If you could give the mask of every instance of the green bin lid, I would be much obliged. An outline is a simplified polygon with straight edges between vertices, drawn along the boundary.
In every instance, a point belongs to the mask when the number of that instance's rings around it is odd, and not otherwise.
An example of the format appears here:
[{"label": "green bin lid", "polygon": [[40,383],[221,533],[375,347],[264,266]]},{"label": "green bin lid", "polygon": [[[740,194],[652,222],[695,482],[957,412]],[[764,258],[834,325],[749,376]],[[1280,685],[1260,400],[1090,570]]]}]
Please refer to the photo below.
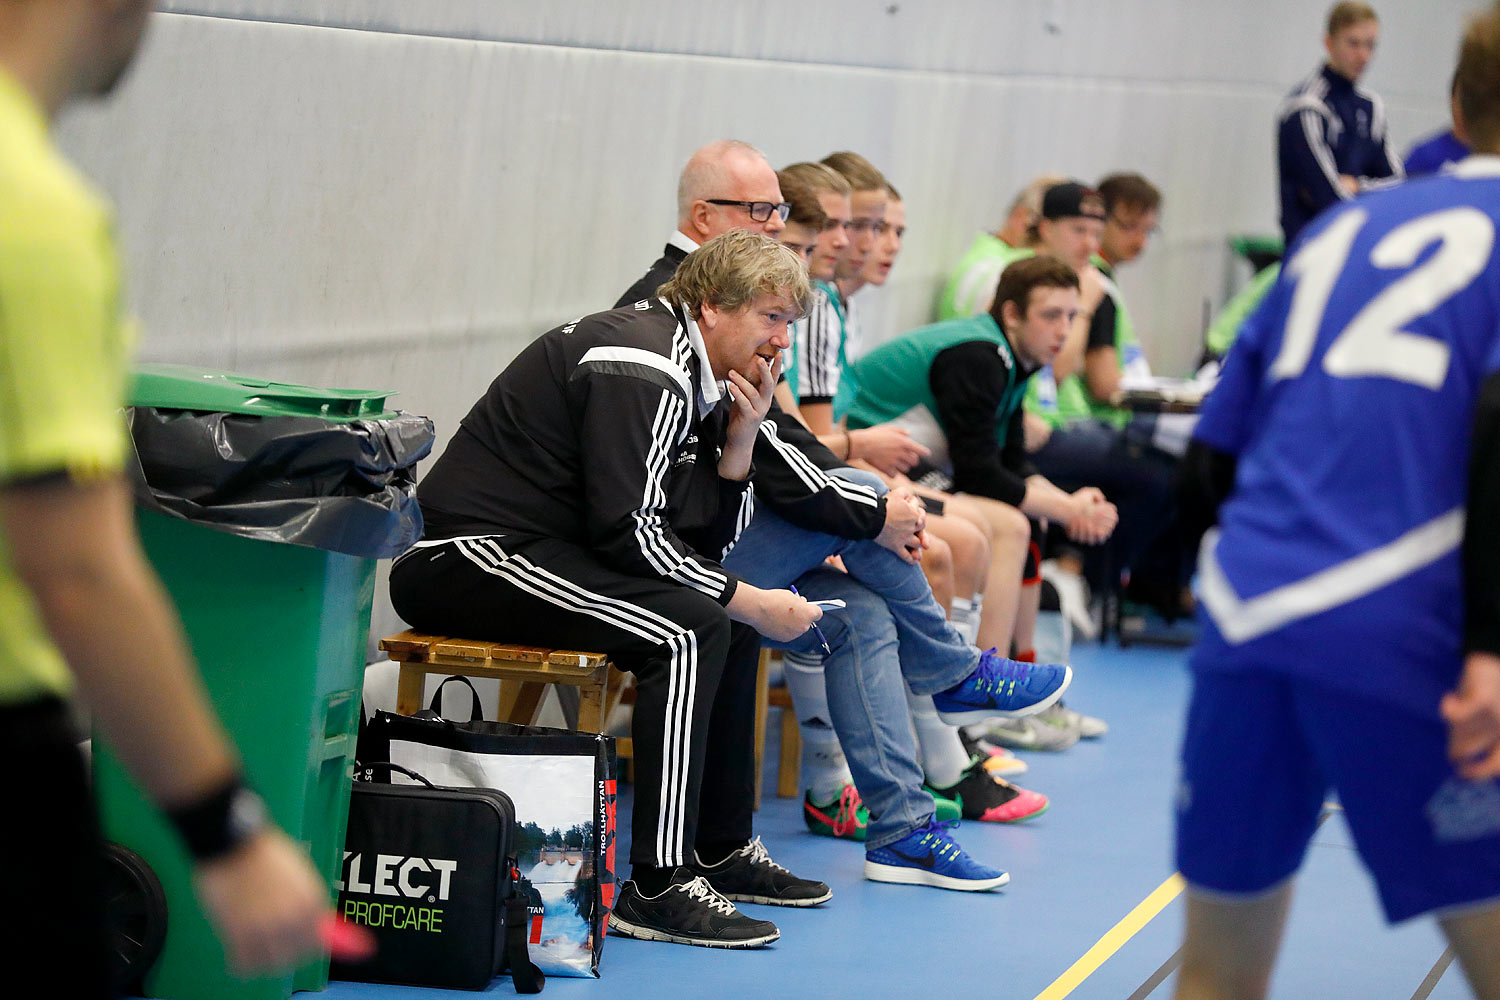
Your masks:
[{"label": "green bin lid", "polygon": [[1282,237],[1278,235],[1256,234],[1245,234],[1228,237],[1229,246],[1238,255],[1249,258],[1252,254],[1273,255],[1281,256],[1284,249],[1284,242]]},{"label": "green bin lid", "polygon": [[265,416],[306,416],[338,421],[384,416],[384,401],[395,393],[391,391],[320,388],[272,381],[241,374],[171,364],[144,364],[136,367],[129,397],[131,405],[170,409],[219,412]]}]

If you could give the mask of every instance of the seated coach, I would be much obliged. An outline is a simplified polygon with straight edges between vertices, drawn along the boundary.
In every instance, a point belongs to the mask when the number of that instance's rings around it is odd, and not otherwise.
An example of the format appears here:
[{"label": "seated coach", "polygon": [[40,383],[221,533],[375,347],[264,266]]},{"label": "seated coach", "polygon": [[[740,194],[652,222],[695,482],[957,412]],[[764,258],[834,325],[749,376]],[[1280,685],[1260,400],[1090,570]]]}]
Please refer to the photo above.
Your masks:
[{"label": "seated coach", "polygon": [[398,614],[421,631],[604,651],[636,677],[638,696],[633,719],[636,783],[630,855],[632,874],[615,903],[611,928],[631,936],[718,947],[755,947],[780,936],[773,922],[749,919],[704,879],[700,869],[735,856],[735,883],[798,906],[831,897],[826,884],[794,877],[752,844],[748,790],[753,788],[754,655],[732,655],[762,638],[787,641],[805,633],[822,611],[789,591],[757,589],[724,569],[720,562],[751,515],[751,450],[770,400],[789,323],[804,310],[810,293],[803,265],[793,252],[764,236],[737,230],[706,242],[653,298],[552,329],[530,345],[493,381],[417,491],[426,525],[425,538],[392,566],[391,595]]}]

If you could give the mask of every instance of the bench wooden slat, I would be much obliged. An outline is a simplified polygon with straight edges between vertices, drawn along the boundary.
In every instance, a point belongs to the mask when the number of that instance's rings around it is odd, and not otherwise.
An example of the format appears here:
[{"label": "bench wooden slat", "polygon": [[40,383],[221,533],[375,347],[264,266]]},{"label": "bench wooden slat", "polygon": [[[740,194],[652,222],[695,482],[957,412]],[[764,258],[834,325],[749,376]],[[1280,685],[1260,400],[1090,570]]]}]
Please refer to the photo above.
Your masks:
[{"label": "bench wooden slat", "polygon": [[591,670],[596,669],[606,661],[607,657],[603,654],[570,650],[554,650],[547,654],[547,662],[552,665],[563,666],[569,666]]},{"label": "bench wooden slat", "polygon": [[[398,711],[406,715],[420,710],[425,675],[447,673],[519,682],[523,692],[550,682],[570,684],[581,688],[581,710],[590,709],[589,718],[596,725],[602,725],[623,694],[634,695],[625,675],[603,673],[609,662],[607,654],[574,650],[563,650],[427,634],[410,629],[381,639],[378,647],[402,665],[398,685]],[[632,758],[633,745],[629,737],[616,740],[617,753],[623,760]],[[513,696],[510,705],[521,714],[534,714],[535,705],[526,706]],[[505,710],[509,685],[502,683],[500,708]]]},{"label": "bench wooden slat", "polygon": [[431,654],[435,657],[441,657],[448,656],[479,660],[484,660],[489,658],[491,643],[486,641],[449,638],[441,642],[434,643],[431,648]]},{"label": "bench wooden slat", "polygon": [[394,654],[391,659],[400,660],[424,656],[429,652],[433,644],[445,641],[446,637],[420,633],[413,630],[408,630],[380,639],[379,649]]},{"label": "bench wooden slat", "polygon": [[430,672],[440,672],[445,669],[452,673],[461,673],[473,676],[483,676],[521,678],[532,678],[544,683],[552,682],[576,685],[594,678],[596,671],[577,667],[569,664],[529,663],[490,659],[483,660],[454,656],[434,656],[420,664],[428,667]]},{"label": "bench wooden slat", "polygon": [[541,647],[433,635],[407,630],[379,640],[379,648],[390,654],[393,660],[400,662],[482,666],[495,671],[532,671],[564,677],[584,676],[598,670],[609,658],[601,653],[572,650],[554,650]]},{"label": "bench wooden slat", "polygon": [[511,644],[491,643],[489,654],[491,659],[519,662],[546,663],[549,650],[543,647],[525,646]]}]

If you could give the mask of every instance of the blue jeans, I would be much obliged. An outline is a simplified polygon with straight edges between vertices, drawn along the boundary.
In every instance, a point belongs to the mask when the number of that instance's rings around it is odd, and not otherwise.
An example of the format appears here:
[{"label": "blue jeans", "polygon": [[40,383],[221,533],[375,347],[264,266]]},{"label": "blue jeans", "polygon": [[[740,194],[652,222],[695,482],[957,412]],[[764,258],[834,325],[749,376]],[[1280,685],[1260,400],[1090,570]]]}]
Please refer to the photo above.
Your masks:
[{"label": "blue jeans", "polygon": [[[951,687],[974,671],[980,654],[950,626],[919,567],[910,565],[876,542],[847,539],[799,528],[760,505],[724,565],[753,586],[769,589],[795,584],[811,600],[844,599],[846,608],[826,610],[820,625],[832,649],[823,663],[831,720],[871,818],[866,842],[867,850],[893,843],[928,822],[933,812],[932,800],[922,791],[923,775],[918,762],[905,692],[907,685],[917,694],[930,694]],[[816,636],[810,631],[792,642],[773,645],[799,652],[822,652]],[[821,565],[825,557],[840,554],[849,572],[845,574]],[[840,473],[851,480],[868,483],[856,469]]]}]

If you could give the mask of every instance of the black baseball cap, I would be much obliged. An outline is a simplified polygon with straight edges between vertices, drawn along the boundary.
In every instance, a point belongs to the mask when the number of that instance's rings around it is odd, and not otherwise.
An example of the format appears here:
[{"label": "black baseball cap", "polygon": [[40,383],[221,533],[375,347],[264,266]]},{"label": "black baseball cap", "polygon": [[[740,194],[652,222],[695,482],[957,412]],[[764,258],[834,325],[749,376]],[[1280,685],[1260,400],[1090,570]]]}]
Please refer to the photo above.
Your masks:
[{"label": "black baseball cap", "polygon": [[1085,217],[1104,221],[1106,217],[1102,195],[1096,190],[1076,181],[1069,181],[1051,187],[1044,193],[1041,209],[1042,218],[1054,220],[1072,217]]}]

